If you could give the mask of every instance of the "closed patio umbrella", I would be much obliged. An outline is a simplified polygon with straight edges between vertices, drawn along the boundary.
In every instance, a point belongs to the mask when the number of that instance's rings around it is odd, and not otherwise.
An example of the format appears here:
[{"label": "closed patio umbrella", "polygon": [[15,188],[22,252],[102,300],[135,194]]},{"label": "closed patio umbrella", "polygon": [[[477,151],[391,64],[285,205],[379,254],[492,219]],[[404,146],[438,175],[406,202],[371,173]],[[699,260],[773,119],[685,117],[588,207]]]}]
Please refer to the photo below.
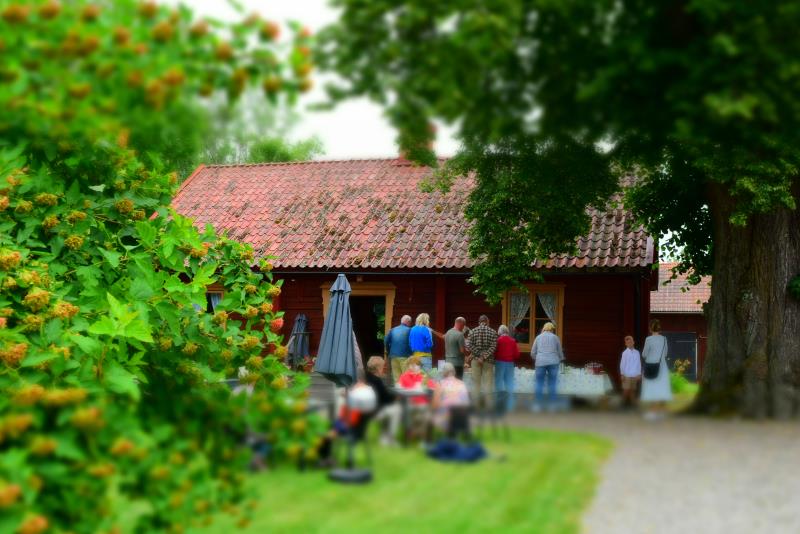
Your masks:
[{"label": "closed patio umbrella", "polygon": [[356,356],[352,320],[350,313],[349,296],[351,292],[351,287],[344,274],[339,274],[330,290],[331,296],[327,315],[325,319],[314,369],[339,386],[347,387],[355,383],[357,378]]},{"label": "closed patio umbrella", "polygon": [[[348,388],[357,381],[357,353],[350,312],[349,297],[352,290],[344,274],[339,274],[330,290],[331,296],[327,315],[325,320],[314,370],[339,386]],[[348,440],[348,458],[346,468],[332,470],[328,476],[333,480],[345,483],[366,483],[373,478],[370,470],[353,468],[353,436],[351,431]],[[346,399],[345,410],[349,410],[349,403]],[[349,415],[346,411],[345,420],[349,421]],[[349,390],[345,398],[349,400]]]},{"label": "closed patio umbrella", "polygon": [[288,345],[289,362],[292,369],[296,369],[299,364],[310,354],[309,349],[309,343],[308,320],[305,314],[300,313],[295,318]]}]

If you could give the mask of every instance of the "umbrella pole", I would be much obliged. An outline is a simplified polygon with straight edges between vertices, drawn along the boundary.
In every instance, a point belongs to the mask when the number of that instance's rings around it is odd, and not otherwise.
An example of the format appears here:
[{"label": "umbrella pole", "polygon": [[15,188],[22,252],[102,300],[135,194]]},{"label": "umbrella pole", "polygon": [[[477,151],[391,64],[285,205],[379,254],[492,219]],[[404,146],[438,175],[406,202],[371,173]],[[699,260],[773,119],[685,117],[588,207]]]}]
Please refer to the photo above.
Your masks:
[{"label": "umbrella pole", "polygon": [[349,395],[350,387],[345,385],[345,420],[347,424],[349,432],[347,439],[348,444],[346,465],[347,469],[352,469],[354,466],[354,448],[353,444],[354,440],[353,433],[354,430],[351,426],[351,422],[349,402]]}]

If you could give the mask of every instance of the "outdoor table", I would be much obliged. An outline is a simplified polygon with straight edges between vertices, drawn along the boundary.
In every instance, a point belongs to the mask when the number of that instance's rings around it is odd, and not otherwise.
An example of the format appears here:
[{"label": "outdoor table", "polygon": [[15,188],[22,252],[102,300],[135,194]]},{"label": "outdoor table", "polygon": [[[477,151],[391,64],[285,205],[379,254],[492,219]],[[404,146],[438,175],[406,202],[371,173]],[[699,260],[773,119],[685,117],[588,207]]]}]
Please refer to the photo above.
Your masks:
[{"label": "outdoor table", "polygon": [[[592,398],[599,398],[613,391],[613,386],[608,375],[604,373],[600,374],[589,373],[580,368],[565,367],[558,375],[557,390],[558,395]],[[533,394],[535,390],[535,370],[517,367],[514,376],[514,394]],[[463,380],[472,392],[473,384],[471,370],[465,369]]]},{"label": "outdoor table", "polygon": [[567,371],[559,374],[558,381],[557,390],[559,394],[591,398],[599,398],[609,393],[613,390],[613,386],[608,375],[604,373],[600,374],[593,374],[567,368]]},{"label": "outdoor table", "polygon": [[408,406],[409,400],[416,397],[425,396],[430,397],[432,393],[432,390],[425,388],[420,388],[408,389],[395,386],[393,390],[400,400],[401,405],[402,434],[402,442],[404,446],[408,446],[408,433],[410,425],[410,419]]}]

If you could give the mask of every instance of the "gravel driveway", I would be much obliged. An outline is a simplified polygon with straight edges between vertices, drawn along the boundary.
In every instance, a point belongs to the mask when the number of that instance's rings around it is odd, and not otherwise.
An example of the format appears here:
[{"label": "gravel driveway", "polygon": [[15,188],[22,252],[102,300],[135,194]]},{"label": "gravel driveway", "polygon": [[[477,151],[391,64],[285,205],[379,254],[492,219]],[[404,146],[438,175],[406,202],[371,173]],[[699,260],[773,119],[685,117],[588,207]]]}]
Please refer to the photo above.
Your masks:
[{"label": "gravel driveway", "polygon": [[595,433],[611,438],[615,443],[615,450],[604,468],[602,480],[593,503],[584,518],[584,532],[588,534],[745,534],[800,534],[800,425],[796,423],[722,421],[691,417],[676,417],[658,423],[646,422],[635,414],[583,412],[556,415],[514,414],[511,422],[515,425]]}]

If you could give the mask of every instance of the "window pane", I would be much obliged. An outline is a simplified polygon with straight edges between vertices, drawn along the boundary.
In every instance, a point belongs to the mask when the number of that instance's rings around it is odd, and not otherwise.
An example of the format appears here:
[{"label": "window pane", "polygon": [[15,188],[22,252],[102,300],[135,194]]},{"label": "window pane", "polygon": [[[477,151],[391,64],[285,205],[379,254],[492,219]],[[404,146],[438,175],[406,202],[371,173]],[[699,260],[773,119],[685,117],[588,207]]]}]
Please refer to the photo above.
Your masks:
[{"label": "window pane", "polygon": [[550,292],[538,292],[536,295],[536,319],[545,319],[550,321],[556,323],[557,298],[556,293]]},{"label": "window pane", "polygon": [[509,295],[509,322],[508,326],[512,336],[519,343],[530,343],[531,309],[531,294],[520,292],[511,292]]},{"label": "window pane", "polygon": [[221,292],[206,292],[206,313],[214,313],[216,307],[222,299],[223,295]]}]

